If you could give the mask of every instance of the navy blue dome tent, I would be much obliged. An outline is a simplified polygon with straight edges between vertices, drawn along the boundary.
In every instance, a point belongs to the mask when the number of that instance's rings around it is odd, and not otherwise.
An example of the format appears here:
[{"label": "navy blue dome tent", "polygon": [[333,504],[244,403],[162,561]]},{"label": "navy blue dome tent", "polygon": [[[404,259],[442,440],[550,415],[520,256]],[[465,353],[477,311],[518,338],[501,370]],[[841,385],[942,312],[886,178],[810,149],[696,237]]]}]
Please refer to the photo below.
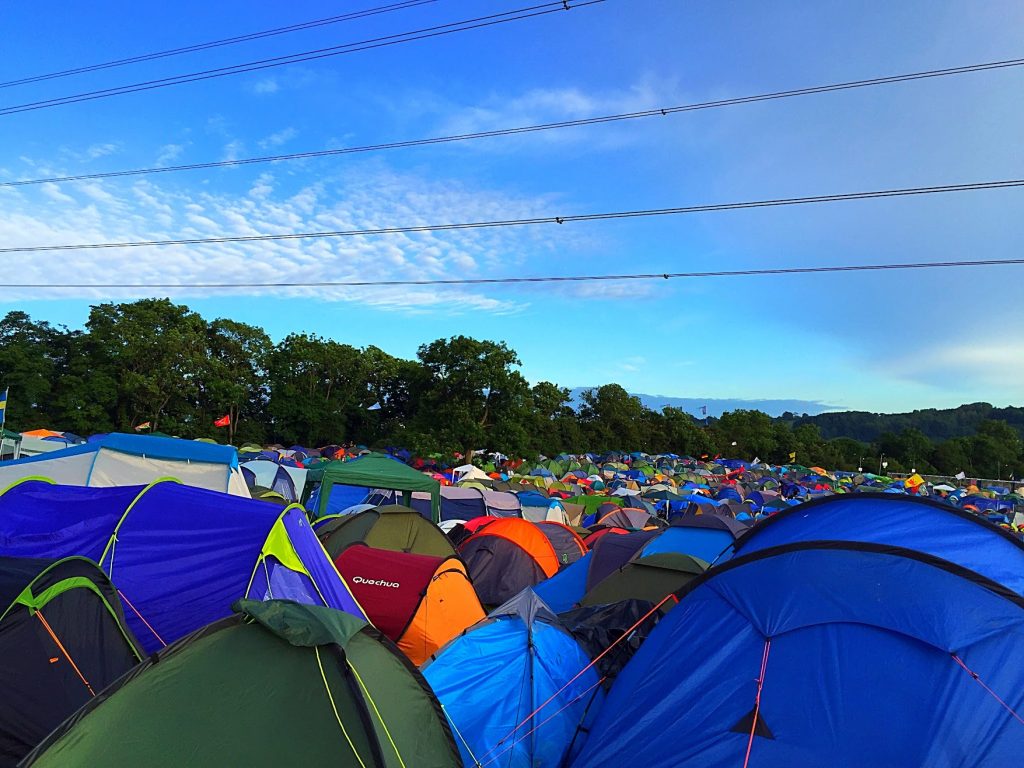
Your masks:
[{"label": "navy blue dome tent", "polygon": [[56,726],[141,660],[141,652],[125,621],[117,591],[95,563],[80,557],[52,560],[0,557],[0,738],[0,766],[14,766]]},{"label": "navy blue dome tent", "polygon": [[1024,599],[993,580],[931,555],[879,543],[810,541],[780,545],[742,555],[694,580],[679,593],[680,604],[660,622],[617,680],[574,767],[613,768],[628,764],[651,768],[786,768],[827,765],[833,768],[967,768],[999,768],[1019,763],[1024,741]]}]

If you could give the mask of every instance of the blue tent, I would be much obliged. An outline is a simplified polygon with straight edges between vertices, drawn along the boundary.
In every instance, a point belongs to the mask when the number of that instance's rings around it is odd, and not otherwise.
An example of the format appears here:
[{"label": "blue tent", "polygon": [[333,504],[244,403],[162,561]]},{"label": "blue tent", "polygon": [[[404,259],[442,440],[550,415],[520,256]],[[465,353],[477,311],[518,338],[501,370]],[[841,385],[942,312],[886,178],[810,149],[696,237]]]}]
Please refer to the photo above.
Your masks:
[{"label": "blue tent", "polygon": [[543,602],[529,588],[440,650],[421,670],[449,717],[466,766],[487,764],[504,768],[558,768],[573,746],[578,729],[603,696],[599,675],[594,666],[572,679],[592,662],[589,656]]},{"label": "blue tent", "polygon": [[541,582],[533,587],[534,592],[556,613],[562,613],[575,607],[582,599],[587,590],[587,580],[593,552],[589,551],[577,561],[562,569],[553,576]]},{"label": "blue tent", "polygon": [[828,765],[832,768],[965,768],[997,768],[1018,764],[1024,745],[1024,666],[1017,663],[1024,649],[1024,600],[992,581],[936,558],[887,545],[831,542],[806,542],[756,551],[711,570],[680,591],[681,603],[662,620],[617,679],[573,768],[619,768],[627,764],[650,768],[737,768],[746,764],[762,768]]},{"label": "blue tent", "polygon": [[36,480],[15,485],[0,496],[0,516],[4,521],[0,547],[1,556],[57,559],[77,555],[95,560],[118,588],[130,627],[150,653],[197,629],[231,614],[231,604],[239,598],[284,598],[315,605],[325,605],[365,617],[311,529],[301,507],[280,508],[260,502],[164,481],[145,486],[102,488],[54,485]]},{"label": "blue tent", "polygon": [[735,543],[733,551],[737,556],[795,542],[832,541],[865,542],[902,547],[925,553],[978,573],[1020,594],[1024,594],[1024,542],[1005,531],[969,513],[926,498],[872,494],[840,494],[786,509],[752,528]]},{"label": "blue tent", "polygon": [[712,563],[734,543],[746,526],[736,520],[717,515],[705,514],[701,515],[683,515],[673,518],[672,524],[646,545],[641,552],[641,556],[670,552],[690,555]]}]

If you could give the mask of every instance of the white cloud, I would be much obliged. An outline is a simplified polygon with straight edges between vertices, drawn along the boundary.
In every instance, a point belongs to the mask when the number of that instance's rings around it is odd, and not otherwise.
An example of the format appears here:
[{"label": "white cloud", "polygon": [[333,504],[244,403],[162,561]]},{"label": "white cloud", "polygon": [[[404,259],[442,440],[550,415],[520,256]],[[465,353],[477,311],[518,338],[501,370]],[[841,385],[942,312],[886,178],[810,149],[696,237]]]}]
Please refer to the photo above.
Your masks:
[{"label": "white cloud", "polygon": [[268,136],[257,143],[263,149],[268,149],[278,147],[295,138],[298,134],[298,130],[293,127],[287,127]]},{"label": "white cloud", "polygon": [[183,153],[185,146],[181,144],[175,144],[171,143],[161,147],[156,159],[156,164],[160,166],[166,165],[172,163]]},{"label": "white cloud", "polygon": [[74,198],[62,192],[60,186],[55,183],[46,183],[41,186],[42,194],[53,201],[61,203],[75,203]]},{"label": "white cloud", "polygon": [[244,143],[240,140],[236,139],[229,142],[225,145],[222,160],[227,161],[232,161],[237,160],[243,157],[245,153],[245,148]]},{"label": "white cloud", "polygon": [[281,86],[275,77],[269,77],[256,81],[251,87],[253,92],[259,94],[272,94],[278,92]]},{"label": "white cloud", "polygon": [[[235,295],[304,297],[324,301],[342,301],[409,312],[516,312],[526,304],[497,289],[474,287],[399,286],[376,287],[324,286],[329,281],[421,280],[522,274],[524,261],[537,273],[552,271],[551,260],[571,254],[576,242],[569,230],[525,227],[243,243],[216,243],[185,246],[21,254],[7,257],[18,266],[19,282],[45,284],[57,281],[105,283],[309,283],[305,287],[229,289]],[[370,162],[340,178],[330,177],[295,188],[265,172],[248,189],[237,193],[186,192],[150,179],[99,184],[48,185],[17,190],[0,210],[0,241],[11,246],[157,239],[227,237],[311,231],[338,231],[412,224],[534,217],[548,212],[550,200],[523,197],[385,169]],[[163,287],[149,290],[58,289],[45,294],[56,299],[70,297],[127,299],[145,295],[169,295],[178,299],[224,294],[223,290]],[[38,290],[25,290],[25,296],[38,297]]]}]

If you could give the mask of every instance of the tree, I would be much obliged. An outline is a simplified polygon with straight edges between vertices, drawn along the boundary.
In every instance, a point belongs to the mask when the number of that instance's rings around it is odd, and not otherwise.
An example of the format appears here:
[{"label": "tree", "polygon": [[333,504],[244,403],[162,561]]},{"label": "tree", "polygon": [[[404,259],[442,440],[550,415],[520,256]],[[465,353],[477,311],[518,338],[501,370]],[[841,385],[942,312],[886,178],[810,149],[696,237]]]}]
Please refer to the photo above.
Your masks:
[{"label": "tree", "polygon": [[706,430],[701,428],[690,414],[680,409],[668,406],[664,408],[661,413],[662,423],[666,443],[665,451],[685,456],[699,456],[713,452],[713,447],[711,437]]},{"label": "tree", "polygon": [[524,436],[523,425],[529,416],[528,384],[516,368],[521,364],[517,354],[503,342],[481,341],[460,335],[422,345],[416,354],[428,377],[417,419],[417,426],[420,431],[431,432],[437,437],[440,448],[445,451],[458,450],[469,456],[473,450],[485,447],[493,448],[494,440],[501,440],[508,448],[510,442],[521,441]]},{"label": "tree", "polygon": [[353,432],[374,402],[367,373],[367,366],[360,351],[352,346],[305,334],[291,334],[275,347],[269,358],[271,389],[267,410],[271,419],[276,437],[286,442],[297,441],[302,444],[317,446],[358,437]]},{"label": "tree", "polygon": [[625,389],[615,383],[582,392],[579,417],[587,445],[599,451],[622,450],[631,452],[641,450],[646,446],[647,438],[642,427],[647,418],[645,412],[649,413],[638,398],[627,393]]},{"label": "tree", "polygon": [[[750,459],[756,456],[762,459],[788,460],[788,456],[784,458],[777,456],[777,442],[771,418],[761,411],[740,409],[730,412],[723,413],[718,422],[717,427],[723,441],[722,450],[726,453]],[[798,454],[798,462],[802,458]],[[734,441],[736,446],[731,446]]]},{"label": "tree", "polygon": [[100,305],[92,308],[87,325],[93,370],[116,383],[117,399],[113,421],[115,428],[128,431],[140,422],[149,421],[153,430],[159,429],[164,415],[168,417],[167,431],[193,432],[195,428],[195,404],[206,363],[206,323],[201,317],[184,306],[176,305],[165,299],[145,299],[133,303]]},{"label": "tree", "polygon": [[0,322],[0,391],[9,387],[8,426],[24,427],[48,425],[56,415],[53,411],[51,397],[59,369],[58,351],[56,341],[61,332],[44,322],[34,322],[25,312],[11,311]]},{"label": "tree", "polygon": [[[207,360],[201,383],[199,418],[206,425],[225,413],[231,418],[228,427],[228,442],[233,443],[237,430],[249,440],[261,443],[264,437],[266,406],[269,396],[268,364],[273,345],[268,335],[258,327],[226,319],[212,321],[207,330]],[[206,426],[205,434],[211,434],[213,428]]]}]

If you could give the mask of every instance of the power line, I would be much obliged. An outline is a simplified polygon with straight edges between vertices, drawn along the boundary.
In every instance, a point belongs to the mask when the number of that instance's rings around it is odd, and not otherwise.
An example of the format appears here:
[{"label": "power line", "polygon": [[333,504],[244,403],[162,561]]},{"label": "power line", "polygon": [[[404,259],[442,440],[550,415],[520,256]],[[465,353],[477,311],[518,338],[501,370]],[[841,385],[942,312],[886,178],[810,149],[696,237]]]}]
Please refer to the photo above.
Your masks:
[{"label": "power line", "polygon": [[1024,179],[1004,180],[924,187],[903,188],[789,198],[682,206],[677,207],[514,219],[426,225],[416,225],[353,230],[318,231],[312,232],[154,240],[25,246],[0,248],[0,253],[16,253],[100,249],[277,241],[434,232],[513,227],[546,224],[560,224],[763,208],[958,192],[1015,188],[1024,186]]},{"label": "power line", "polygon": [[406,0],[392,4],[348,13],[242,35],[155,52],[38,75],[25,77],[0,83],[0,88],[6,88],[139,63],[251,41],[373,16],[436,2],[438,0]]},{"label": "power line", "polygon": [[602,3],[607,0],[575,0],[572,4],[567,0],[558,0],[500,13],[361,41],[234,65],[115,87],[0,108],[0,116],[48,108],[205,80],[353,53],[494,26]]},{"label": "power line", "polygon": [[545,131],[549,130],[608,123],[773,100],[917,80],[1020,66],[1024,65],[1024,59],[1014,59],[965,66],[874,78],[820,86],[658,108],[632,112],[485,131],[391,142],[353,147],[318,150],[247,158],[84,174],[4,182],[0,182],[0,187],[11,187],[90,180],[238,166],[305,159],[311,159],[448,143]]},{"label": "power line", "polygon": [[85,283],[7,284],[6,288],[25,289],[137,289],[170,288],[207,289],[334,287],[385,287],[495,285],[578,282],[689,279],[876,271],[995,266],[1024,265],[1024,258],[1011,259],[969,260],[956,261],[868,264],[686,272],[553,276],[411,280],[301,281],[262,283],[235,282],[229,283]]}]

